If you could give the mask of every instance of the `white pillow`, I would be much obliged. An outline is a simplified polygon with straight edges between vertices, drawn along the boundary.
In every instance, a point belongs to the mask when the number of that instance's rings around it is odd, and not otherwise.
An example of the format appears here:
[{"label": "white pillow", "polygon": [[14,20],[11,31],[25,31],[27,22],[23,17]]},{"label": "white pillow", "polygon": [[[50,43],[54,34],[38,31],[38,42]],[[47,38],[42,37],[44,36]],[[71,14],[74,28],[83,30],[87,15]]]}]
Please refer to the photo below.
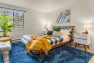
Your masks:
[{"label": "white pillow", "polygon": [[62,35],[66,36],[70,35],[70,31],[72,30],[65,30],[61,29],[60,31]]},{"label": "white pillow", "polygon": [[58,36],[60,36],[60,32],[54,31],[53,30],[53,35]]}]

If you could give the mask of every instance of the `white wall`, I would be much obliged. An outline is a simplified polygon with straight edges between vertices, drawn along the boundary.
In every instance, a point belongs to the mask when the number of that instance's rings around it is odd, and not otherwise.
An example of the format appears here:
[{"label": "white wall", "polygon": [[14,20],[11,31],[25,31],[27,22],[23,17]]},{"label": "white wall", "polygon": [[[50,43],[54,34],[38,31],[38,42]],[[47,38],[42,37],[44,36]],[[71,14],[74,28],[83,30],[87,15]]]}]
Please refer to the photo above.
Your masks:
[{"label": "white wall", "polygon": [[[54,25],[75,25],[76,27],[77,32],[81,32],[80,33],[84,31],[83,25],[84,23],[88,23],[90,27],[89,30],[90,35],[91,33],[91,42],[90,49],[91,51],[94,50],[94,45],[93,47],[94,43],[94,33],[93,35],[94,29],[93,25],[94,23],[94,0],[81,0],[71,5],[64,7],[58,9],[48,13],[46,13],[46,20],[51,22],[53,26]],[[58,24],[56,21],[56,20],[58,16],[61,11],[66,10],[66,9],[70,9],[71,11],[71,23],[69,24]]]},{"label": "white wall", "polygon": [[25,30],[24,28],[25,32],[25,33],[29,34],[33,34],[42,32],[43,30],[43,25],[42,27],[44,20],[45,22],[45,13],[38,12],[36,11],[32,11],[28,10],[25,15]]}]

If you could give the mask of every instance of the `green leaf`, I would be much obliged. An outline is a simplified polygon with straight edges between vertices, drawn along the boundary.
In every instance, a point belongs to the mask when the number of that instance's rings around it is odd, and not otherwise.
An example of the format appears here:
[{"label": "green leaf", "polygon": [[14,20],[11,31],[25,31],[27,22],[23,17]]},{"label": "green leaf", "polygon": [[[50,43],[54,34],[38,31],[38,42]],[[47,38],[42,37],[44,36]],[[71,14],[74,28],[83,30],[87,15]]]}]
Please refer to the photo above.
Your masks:
[{"label": "green leaf", "polygon": [[0,16],[0,20],[4,20],[4,17],[2,16]]},{"label": "green leaf", "polygon": [[8,22],[7,25],[9,27],[13,27],[13,22]]}]

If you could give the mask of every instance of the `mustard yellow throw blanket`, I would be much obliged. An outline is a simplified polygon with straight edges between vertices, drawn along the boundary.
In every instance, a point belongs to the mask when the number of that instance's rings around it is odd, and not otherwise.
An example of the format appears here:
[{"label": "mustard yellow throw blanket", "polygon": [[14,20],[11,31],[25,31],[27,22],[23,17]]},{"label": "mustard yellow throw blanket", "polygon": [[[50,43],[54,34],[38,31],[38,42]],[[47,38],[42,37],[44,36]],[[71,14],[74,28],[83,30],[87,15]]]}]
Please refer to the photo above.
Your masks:
[{"label": "mustard yellow throw blanket", "polygon": [[49,50],[53,47],[51,45],[48,40],[48,39],[52,37],[50,36],[33,36],[27,44],[26,47],[27,54],[28,53],[31,51],[36,52],[40,52],[41,53],[42,52],[46,54],[47,55]]}]

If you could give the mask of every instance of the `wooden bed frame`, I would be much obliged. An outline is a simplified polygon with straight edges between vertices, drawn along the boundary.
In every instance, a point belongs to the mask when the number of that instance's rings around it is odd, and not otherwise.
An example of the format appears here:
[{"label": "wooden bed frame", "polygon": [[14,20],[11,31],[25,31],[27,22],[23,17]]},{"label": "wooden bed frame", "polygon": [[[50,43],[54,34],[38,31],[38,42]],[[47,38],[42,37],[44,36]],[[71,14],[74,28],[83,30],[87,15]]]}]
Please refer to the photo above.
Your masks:
[{"label": "wooden bed frame", "polygon": [[70,40],[67,42],[61,42],[57,45],[52,46],[52,49],[59,47],[67,43],[70,43],[70,46],[72,41],[73,43],[73,35],[75,27],[76,26],[53,26],[53,28],[58,27],[64,30],[70,30],[71,29],[70,35],[71,34],[70,36],[69,34]]},{"label": "wooden bed frame", "polygon": [[[55,27],[60,27],[60,29],[66,30],[70,30],[71,28],[71,33],[70,31],[71,35],[69,35],[70,39],[68,42],[61,42],[57,45],[53,45],[51,49],[51,50],[59,47],[67,43],[69,43],[73,42],[73,35],[75,26],[52,26]],[[39,51],[41,52],[37,52],[34,54],[40,54],[44,52]],[[33,50],[33,52],[34,52],[34,51]]]}]

